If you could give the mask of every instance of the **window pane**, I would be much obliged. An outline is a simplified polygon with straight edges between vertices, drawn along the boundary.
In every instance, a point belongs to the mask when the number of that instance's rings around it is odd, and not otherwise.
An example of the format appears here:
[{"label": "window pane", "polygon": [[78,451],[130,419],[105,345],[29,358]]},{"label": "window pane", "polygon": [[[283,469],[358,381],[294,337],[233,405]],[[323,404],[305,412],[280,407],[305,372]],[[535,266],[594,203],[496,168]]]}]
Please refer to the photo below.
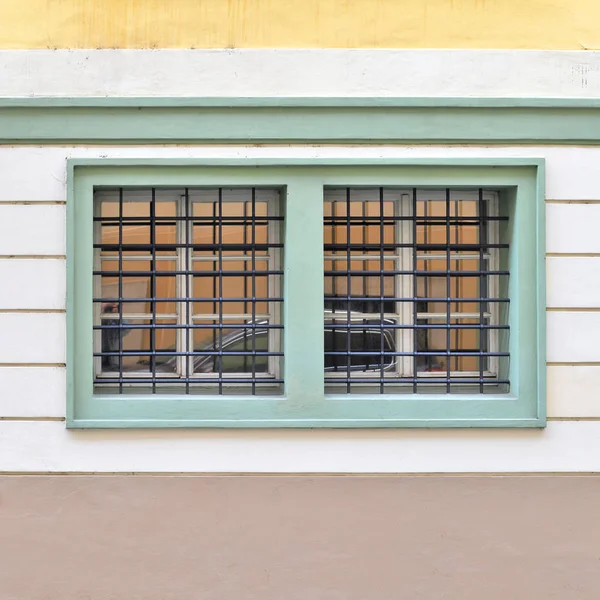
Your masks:
[{"label": "window pane", "polygon": [[282,290],[280,194],[278,190],[253,188],[136,189],[119,188],[95,190],[94,343],[96,386],[116,385],[119,390],[164,393],[264,393],[265,388],[281,392],[281,320]]},{"label": "window pane", "polygon": [[332,393],[454,392],[467,390],[479,393],[507,385],[503,361],[507,360],[508,326],[507,272],[500,269],[499,220],[497,193],[486,190],[402,190],[390,188],[332,188],[325,191],[324,223],[325,255],[325,378],[327,390]]}]

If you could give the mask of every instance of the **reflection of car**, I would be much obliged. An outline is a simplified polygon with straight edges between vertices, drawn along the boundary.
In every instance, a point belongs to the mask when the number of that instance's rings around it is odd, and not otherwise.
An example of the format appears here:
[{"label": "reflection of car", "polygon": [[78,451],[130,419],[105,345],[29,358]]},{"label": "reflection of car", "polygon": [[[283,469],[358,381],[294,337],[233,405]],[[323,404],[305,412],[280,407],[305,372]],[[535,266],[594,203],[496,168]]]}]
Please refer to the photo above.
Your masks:
[{"label": "reflection of car", "polygon": [[[258,321],[255,328],[236,329],[224,335],[221,340],[196,348],[196,352],[212,352],[221,349],[225,355],[220,356],[200,354],[194,357],[194,373],[246,373],[250,372],[261,373],[268,373],[268,356],[260,355],[254,357],[247,355],[238,355],[229,353],[257,351],[268,352],[268,329],[260,326],[267,325],[267,321]],[[381,371],[381,354],[373,355],[360,354],[360,352],[383,352],[384,363],[383,368],[387,371],[394,368],[397,358],[391,354],[395,348],[393,331],[380,328],[380,320],[352,319],[354,325],[359,324],[365,327],[350,329],[350,371]],[[327,315],[325,325],[331,327],[325,330],[325,371],[331,372],[340,371],[346,372],[348,367],[348,330],[344,325],[342,315],[334,320]],[[161,367],[174,370],[177,357],[171,357]],[[345,354],[327,354],[331,352],[337,352]],[[385,325],[394,323],[386,320]]]},{"label": "reflection of car", "polygon": [[[325,372],[369,372],[394,371],[400,357],[396,356],[395,329],[385,327],[393,326],[396,322],[386,319],[357,317],[350,313],[351,329],[347,327],[347,313],[326,311],[324,324]],[[257,351],[262,352],[269,352],[269,330],[266,321],[257,321],[254,327],[231,329],[220,338],[198,347],[194,350],[199,353],[193,357],[193,372],[198,373],[269,373],[268,359],[267,355],[241,355],[233,353]],[[176,372],[177,356],[165,357],[157,357],[156,364],[157,372]],[[435,357],[419,356],[417,360],[417,372],[440,370]],[[417,339],[418,350],[427,350],[425,330],[420,330]],[[218,351],[222,349],[223,355],[205,354],[200,353]],[[150,364],[145,360],[137,366]],[[347,354],[349,343],[351,354]]]},{"label": "reflection of car", "polygon": [[268,352],[268,338],[269,330],[259,326],[266,325],[266,321],[256,323],[256,328],[235,329],[229,333],[223,335],[222,339],[196,349],[197,352],[210,352],[221,349],[225,354],[224,356],[206,355],[199,355],[194,357],[194,373],[245,373],[249,372],[262,373],[268,373],[268,356],[262,355],[255,356],[226,354],[236,352]]},{"label": "reflection of car", "polygon": [[[372,371],[394,371],[399,357],[393,354],[396,350],[394,329],[384,329],[394,324],[393,320],[368,319],[350,316],[352,326],[349,330],[346,326],[347,314],[327,311],[325,317],[324,345],[325,349],[325,372]],[[259,351],[266,353],[269,349],[269,331],[266,327],[268,321],[257,321],[255,327],[231,330],[215,341],[196,348],[196,352],[214,352],[220,349],[225,353],[221,356],[199,354],[194,357],[194,373],[268,373],[268,356],[263,355],[251,356],[228,353]],[[417,371],[436,370],[436,364],[426,367],[427,357],[419,357],[417,364]],[[175,369],[176,357],[171,357],[161,366],[171,371]],[[348,364],[348,341],[352,353]]]},{"label": "reflection of car", "polygon": [[[388,325],[394,325],[393,321],[389,320],[354,318],[350,314],[350,321],[351,329],[347,327],[347,315],[342,313],[333,317],[333,313],[328,313],[325,320],[325,372],[372,371],[389,371],[395,368],[397,357],[392,354],[395,350],[394,330],[382,328]],[[351,355],[346,354],[350,349]]]}]

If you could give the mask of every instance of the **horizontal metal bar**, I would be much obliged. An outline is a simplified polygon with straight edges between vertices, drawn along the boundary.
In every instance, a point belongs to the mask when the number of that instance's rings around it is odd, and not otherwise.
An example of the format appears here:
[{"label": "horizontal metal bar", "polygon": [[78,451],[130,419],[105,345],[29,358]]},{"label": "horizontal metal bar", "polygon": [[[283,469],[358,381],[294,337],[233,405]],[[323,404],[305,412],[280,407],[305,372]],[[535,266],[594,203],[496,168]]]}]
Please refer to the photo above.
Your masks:
[{"label": "horizontal metal bar", "polygon": [[[480,378],[476,377],[472,378],[451,378],[417,378],[417,385],[448,384],[474,384],[495,385],[510,384],[510,381],[506,379]],[[400,377],[392,379],[390,378],[374,378],[372,379],[347,377],[349,378],[337,378],[325,377],[325,383],[332,384],[375,384],[380,383],[387,384],[387,389],[395,384],[412,384],[416,383],[414,378]]]},{"label": "horizontal metal bar", "polygon": [[[178,315],[174,313],[158,313],[155,315],[152,313],[103,313],[99,316],[103,320],[115,320],[124,319],[129,323],[132,320],[151,320],[155,318],[162,320],[174,320],[178,318]],[[272,315],[261,313],[251,314],[253,313],[235,313],[231,314],[225,313],[221,315],[218,313],[196,313],[190,316],[194,320],[217,320],[221,318],[225,320],[253,319],[254,320],[271,319]],[[122,327],[128,329],[128,323]]]},{"label": "horizontal metal bar", "polygon": [[225,351],[221,350],[215,351],[210,351],[206,350],[189,352],[156,350],[155,351],[137,350],[122,350],[121,352],[117,351],[112,351],[93,353],[93,357],[112,356],[121,356],[125,357],[132,356],[168,357],[183,356],[188,356],[192,357],[197,356],[257,356],[283,356],[283,352],[253,351]]},{"label": "horizontal metal bar", "polygon": [[[174,249],[174,255],[157,255],[153,256],[150,252],[148,255],[136,255],[130,256],[122,255],[122,262],[133,261],[144,261],[148,262],[153,261],[165,261],[176,262],[177,256]],[[109,255],[101,252],[99,257],[104,261],[118,261],[120,256],[118,252],[114,254]]]},{"label": "horizontal metal bar", "polygon": [[439,350],[433,351],[398,352],[384,351],[362,351],[364,350],[328,351],[323,352],[327,356],[341,356],[350,357],[354,356],[359,357],[367,356],[380,357],[398,356],[417,357],[429,356],[460,357],[508,357],[511,355],[507,352],[485,352],[481,351],[445,350]]},{"label": "horizontal metal bar", "polygon": [[[379,263],[381,254],[377,252],[373,254],[351,254],[351,260],[377,261]],[[348,255],[346,250],[339,250],[340,254],[325,253],[324,258],[328,260],[347,261]],[[396,254],[390,254],[388,255],[384,255],[384,262],[391,261],[398,261],[401,257]]]},{"label": "horizontal metal bar", "polygon": [[[159,313],[155,314],[151,313],[101,313],[99,318],[103,320],[136,319],[152,320],[154,318],[166,320],[173,320],[178,318],[177,313],[165,313],[163,314]],[[126,324],[123,328],[127,328]]]},{"label": "horizontal metal bar", "polygon": [[444,277],[449,276],[459,277],[492,276],[508,276],[511,272],[502,270],[494,271],[491,270],[487,271],[476,270],[470,271],[456,271],[450,270],[446,271],[408,270],[365,271],[357,270],[328,270],[323,272],[326,277],[344,277],[348,276],[375,277],[401,275],[407,275]]},{"label": "horizontal metal bar", "polygon": [[409,248],[418,251],[435,250],[447,252],[448,250],[453,251],[475,251],[487,248],[509,248],[509,244],[497,244],[493,243],[477,244],[459,244],[453,243],[449,244],[399,243],[386,243],[382,244],[370,243],[327,243],[323,245],[325,251],[351,251],[355,250],[372,251],[393,251],[403,248]]},{"label": "horizontal metal bar", "polygon": [[250,384],[255,383],[259,386],[264,385],[284,384],[284,379],[260,377],[245,377],[219,378],[204,378],[200,379],[196,377],[161,377],[153,376],[149,373],[148,377],[137,377],[126,378],[108,377],[96,378],[93,383],[97,385],[122,383],[127,384],[148,384],[155,380],[158,387],[162,384],[199,384],[198,387],[202,384],[211,383],[222,383],[226,386],[228,384]]},{"label": "horizontal metal bar", "polygon": [[[368,254],[356,254],[354,252],[351,256],[351,261],[380,261],[380,253]],[[450,256],[451,260],[480,260],[481,256],[479,253],[475,254],[462,254],[451,251]],[[416,260],[447,260],[447,252],[441,254],[418,254],[415,256]],[[328,253],[324,254],[325,260],[340,261],[348,261],[348,256],[346,251],[339,251],[339,254],[334,254]],[[384,262],[391,261],[398,261],[401,257],[395,254],[384,255]],[[486,259],[491,258],[491,254],[485,252],[482,257]]]},{"label": "horizontal metal bar", "polygon": [[[401,318],[399,314],[395,313],[383,313],[383,316],[379,313],[362,313],[351,311],[350,316],[351,320],[364,319],[376,320],[382,317],[389,320],[398,320]],[[348,311],[340,311],[333,313],[326,313],[325,318],[345,321],[348,317]],[[422,319],[427,319],[431,318],[440,319],[446,319],[447,313],[417,313],[417,318]],[[454,312],[450,314],[451,318],[457,319],[464,318],[478,319],[480,317],[480,313],[458,313]],[[491,313],[485,311],[483,314],[485,318],[491,318]]]},{"label": "horizontal metal bar", "polygon": [[269,253],[262,255],[255,254],[251,255],[224,256],[212,255],[196,255],[191,257],[191,262],[217,262],[221,261],[225,262],[230,261],[246,261],[250,262],[254,259],[258,262],[268,261],[272,257]]},{"label": "horizontal metal bar", "polygon": [[[130,256],[126,255],[124,249],[122,258],[123,262],[134,261],[143,261],[147,262],[154,261],[167,261],[174,262],[178,259],[175,250],[173,255],[158,255],[152,256],[151,252],[147,255],[134,255]],[[234,261],[246,261],[250,262],[253,258],[258,262],[266,262],[271,258],[271,254],[258,254],[254,253],[249,255],[224,256],[220,257],[223,262]],[[195,255],[191,257],[191,262],[219,262],[219,255]],[[100,258],[104,261],[119,261],[119,253],[117,252],[113,254],[100,253]]]},{"label": "horizontal metal bar", "polygon": [[498,221],[508,221],[508,216],[486,216],[482,217],[474,216],[415,216],[370,215],[360,216],[328,215],[324,217],[324,224],[329,225],[345,225],[349,223],[351,225],[371,225],[392,224],[405,221],[414,222],[418,224],[442,224],[459,225],[468,224],[479,226],[481,222]]},{"label": "horizontal metal bar", "polygon": [[[483,255],[477,254],[464,254],[450,253],[450,260],[480,260],[481,258],[488,259],[492,256],[488,253],[484,253]],[[447,253],[442,254],[432,254],[416,255],[415,258],[417,260],[422,260],[426,261],[431,260],[445,260],[448,258]]]},{"label": "horizontal metal bar", "polygon": [[[478,319],[482,316],[486,318],[491,318],[491,312],[450,312],[450,319],[462,319],[466,318],[473,319]],[[446,320],[448,313],[444,312],[443,313],[421,312],[417,312],[417,319],[441,319]],[[450,328],[451,326],[445,326]]]},{"label": "horizontal metal bar", "polygon": [[283,329],[283,325],[275,324],[256,323],[238,324],[188,324],[184,325],[180,324],[132,324],[128,323],[119,325],[94,325],[93,330],[103,330],[116,329],[120,330],[139,329],[143,330],[148,329],[179,329],[183,330],[192,329],[255,329],[263,330],[278,329]]},{"label": "horizontal metal bar", "polygon": [[264,250],[268,250],[272,248],[282,248],[284,244],[278,243],[242,244],[238,243],[206,244],[179,243],[165,244],[121,244],[96,243],[92,246],[97,249],[109,251],[153,251],[157,252],[164,251],[173,251],[179,248],[186,248],[198,251],[219,251],[230,251],[237,250],[241,251]]},{"label": "horizontal metal bar", "polygon": [[[252,297],[230,298],[229,297],[219,298],[179,297],[160,298],[154,297],[142,297],[138,298],[94,298],[93,303],[128,303],[151,302],[209,302],[213,303],[224,302],[283,302],[283,297]],[[106,313],[110,315],[115,313]]]},{"label": "horizontal metal bar", "polygon": [[377,296],[337,296],[325,295],[324,297],[325,301],[362,302],[380,301],[389,302],[451,302],[455,303],[466,302],[464,303],[475,302],[506,303],[510,302],[510,298],[483,298],[479,297],[475,298],[435,297],[399,297]]},{"label": "horizontal metal bar", "polygon": [[258,215],[254,218],[250,215],[246,216],[242,215],[236,216],[196,216],[192,215],[188,216],[165,216],[155,216],[151,219],[150,216],[98,216],[93,218],[93,222],[99,222],[103,224],[113,224],[117,225],[121,223],[146,224],[151,227],[153,222],[162,225],[178,222],[198,222],[210,224],[222,222],[228,224],[240,222],[248,226],[263,225],[269,222],[283,221],[285,219],[281,216],[276,216]]},{"label": "horizontal metal bar", "polygon": [[192,320],[207,320],[224,319],[222,320],[235,319],[237,320],[242,319],[252,319],[254,320],[271,319],[272,315],[260,313],[255,314],[249,313],[228,314],[210,313],[205,314],[199,313],[191,315]]},{"label": "horizontal metal bar", "polygon": [[[361,313],[352,311],[350,315],[351,320],[364,319],[377,319],[381,317],[391,320],[398,320],[402,317],[397,313],[383,313],[383,316],[378,313]],[[480,313],[456,313],[454,312],[449,314],[451,319],[479,319]],[[417,319],[446,319],[447,313],[417,313]],[[341,312],[329,313],[325,318],[341,321],[345,321],[348,317],[347,311]],[[486,312],[482,315],[487,319],[491,318],[491,313]]]},{"label": "horizontal metal bar", "polygon": [[192,275],[195,277],[230,277],[275,276],[284,274],[284,270],[261,270],[251,271],[233,270],[229,271],[225,270],[200,271],[192,270],[151,270],[145,271],[141,270],[135,271],[93,271],[93,275],[105,277],[116,277],[123,276],[132,277],[155,276],[159,277],[183,275]]},{"label": "horizontal metal bar", "polygon": [[389,330],[400,329],[404,330],[419,329],[423,329],[427,330],[432,329],[454,330],[471,329],[477,330],[481,329],[486,330],[510,330],[510,325],[465,324],[453,324],[449,325],[443,324],[386,324],[381,324],[381,321],[370,321],[369,323],[359,324],[354,323],[336,324],[324,324],[324,330],[336,330],[345,331],[349,329],[359,331],[369,329],[384,330]]}]

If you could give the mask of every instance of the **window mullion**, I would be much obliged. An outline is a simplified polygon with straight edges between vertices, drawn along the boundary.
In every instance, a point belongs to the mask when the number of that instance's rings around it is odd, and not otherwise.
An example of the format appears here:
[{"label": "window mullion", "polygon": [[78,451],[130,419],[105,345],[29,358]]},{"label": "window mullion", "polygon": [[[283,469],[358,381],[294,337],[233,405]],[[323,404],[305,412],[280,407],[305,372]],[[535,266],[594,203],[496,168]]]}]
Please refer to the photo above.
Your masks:
[{"label": "window mullion", "polygon": [[288,400],[304,407],[321,403],[324,393],[324,322],[323,318],[324,298],[323,203],[323,185],[317,179],[299,177],[288,181],[285,208],[284,261],[284,370],[285,390]]}]

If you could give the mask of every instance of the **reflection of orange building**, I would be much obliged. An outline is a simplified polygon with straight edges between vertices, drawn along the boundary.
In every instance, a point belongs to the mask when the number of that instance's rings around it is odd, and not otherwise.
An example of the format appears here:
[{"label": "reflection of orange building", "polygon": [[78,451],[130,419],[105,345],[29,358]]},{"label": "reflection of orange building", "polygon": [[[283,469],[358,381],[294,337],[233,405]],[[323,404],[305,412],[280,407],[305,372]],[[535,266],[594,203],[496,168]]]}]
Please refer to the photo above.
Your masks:
[{"label": "reflection of orange building", "polygon": [[[419,315],[425,324],[446,324],[448,310],[457,315],[450,323],[479,324],[479,303],[467,299],[480,297],[480,277],[475,277],[445,276],[427,275],[426,272],[445,272],[449,266],[451,271],[460,272],[476,271],[480,269],[480,256],[471,254],[465,258],[465,253],[456,252],[451,255],[449,263],[445,252],[418,252],[415,266],[420,275],[416,277],[416,298],[446,298],[450,285],[450,297],[465,299],[465,302],[454,302],[449,305],[445,302],[428,302],[425,309],[419,308]],[[378,250],[353,253],[349,262],[345,251],[339,251],[339,258],[325,257],[325,271],[338,270],[364,271],[376,276],[350,276],[350,294],[358,296],[386,296],[392,298],[405,295],[407,289],[412,290],[415,282],[412,275],[389,276],[379,277],[379,271],[412,270],[415,258],[410,251],[408,265],[402,261],[402,249],[389,249],[381,256]],[[448,236],[450,244],[478,244],[478,201],[471,199],[459,199],[454,195],[450,207],[450,216],[474,217],[470,225],[451,225],[422,224],[416,227],[417,244],[445,244]],[[346,243],[349,230],[351,243],[379,244],[381,239],[387,244],[400,243],[402,238],[401,223],[390,220],[382,227],[376,222],[370,226],[367,221],[349,228],[346,223],[325,226],[325,243]],[[351,196],[350,215],[357,220],[361,217],[378,219],[382,205],[384,217],[399,216],[400,194],[387,189],[384,203],[380,206],[378,190],[360,192],[354,189]],[[461,329],[452,331],[452,347],[457,350],[472,350],[480,348],[480,335],[478,330]],[[417,202],[418,216],[425,218],[446,218],[446,202],[442,199]],[[343,189],[330,192],[325,207],[325,218],[333,216],[345,217],[347,210]],[[325,278],[325,293],[344,297],[348,292],[348,278],[343,276]],[[442,329],[429,329],[427,333],[427,347],[431,350],[439,349],[442,355],[447,344],[446,331]],[[453,371],[479,371],[479,366],[477,357],[455,357],[451,367]],[[459,316],[462,313],[472,314],[472,318]],[[473,191],[466,195],[472,199]],[[400,303],[395,310],[401,312]]]},{"label": "reflection of orange building", "polygon": [[[269,296],[268,275],[251,276],[251,270],[266,272],[279,262],[265,250],[259,249],[254,252],[254,261],[251,251],[229,250],[191,250],[175,247],[183,239],[177,228],[188,227],[191,243],[203,245],[219,244],[230,245],[246,243],[266,244],[269,237],[269,225],[259,217],[267,216],[267,201],[255,200],[254,211],[256,226],[252,226],[252,202],[231,200],[232,189],[222,204],[224,217],[246,219],[247,225],[225,222],[219,226],[201,221],[185,224],[167,218],[182,214],[177,201],[165,199],[179,195],[182,199],[184,192],[160,191],[156,193],[155,215],[166,220],[152,230],[146,221],[150,213],[147,191],[138,193],[135,200],[129,200],[136,192],[128,192],[123,203],[123,217],[140,219],[140,223],[124,224],[120,231],[118,226],[105,225],[101,227],[102,244],[123,244],[123,255],[120,263],[117,251],[104,252],[101,259],[101,270],[117,272],[121,266],[124,275],[121,280],[123,298],[140,298],[139,302],[125,302],[122,309],[126,320],[149,324],[156,311],[157,325],[181,323],[182,318],[200,325],[217,324],[220,316],[215,302],[201,300],[220,297],[241,299],[223,304],[223,314],[229,324],[249,322],[270,316],[275,309],[265,301],[251,302],[252,297],[265,298]],[[201,201],[190,192],[191,216],[201,219],[214,216],[219,204],[212,198]],[[96,194],[102,217],[119,217],[118,192],[101,192]],[[136,330],[124,337],[123,346],[125,350],[150,349],[150,330]],[[118,297],[119,276],[96,277],[104,298]],[[157,349],[175,348],[178,333],[176,329],[158,329],[156,336]],[[153,237],[156,245],[173,245],[173,249],[159,250],[155,253],[128,250],[127,246],[151,243]],[[195,329],[194,334],[194,347],[201,347],[214,337],[213,329]],[[187,288],[192,288],[196,302],[157,301],[155,308],[147,299],[153,297],[153,284],[157,299],[192,297]],[[277,222],[271,226],[271,237],[277,234]],[[277,276],[271,276],[272,285],[279,285]],[[176,275],[175,271],[189,271],[188,275]],[[154,279],[149,273],[153,270],[159,271]],[[124,359],[133,363],[137,357]],[[241,273],[231,277],[228,272]],[[138,274],[127,277],[128,272]]]}]

